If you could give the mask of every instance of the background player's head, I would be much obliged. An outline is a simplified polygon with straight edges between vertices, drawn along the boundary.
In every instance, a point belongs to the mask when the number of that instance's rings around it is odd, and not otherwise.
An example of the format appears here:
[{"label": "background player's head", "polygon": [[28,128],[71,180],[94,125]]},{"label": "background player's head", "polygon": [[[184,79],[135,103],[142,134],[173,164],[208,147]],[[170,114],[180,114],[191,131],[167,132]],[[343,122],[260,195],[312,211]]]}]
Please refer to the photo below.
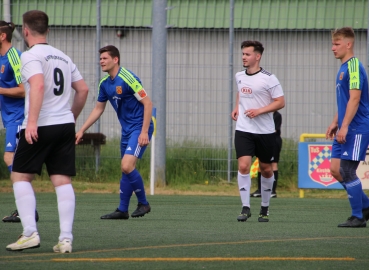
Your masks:
[{"label": "background player's head", "polygon": [[334,54],[336,59],[343,59],[347,60],[346,58],[351,56],[353,53],[354,41],[355,37],[354,30],[350,27],[344,27],[342,28],[336,29],[332,31],[332,50]]},{"label": "background player's head", "polygon": [[12,34],[15,28],[15,27],[14,23],[10,22],[0,21],[0,49],[3,47],[3,43],[11,43],[12,38]]},{"label": "background player's head", "polygon": [[263,44],[258,41],[243,41],[241,44],[242,55],[243,65],[246,68],[252,67],[256,65],[259,65],[264,49]]},{"label": "background player's head", "polygon": [[100,64],[104,72],[108,72],[109,73],[113,68],[118,67],[119,67],[120,63],[120,53],[118,49],[114,46],[113,45],[109,45],[99,49],[100,57]]},{"label": "background player's head", "polygon": [[26,45],[29,47],[29,41],[30,37],[39,38],[46,38],[46,36],[48,32],[49,26],[48,27],[49,20],[48,16],[45,12],[38,10],[32,10],[23,14],[23,21],[22,30]]}]

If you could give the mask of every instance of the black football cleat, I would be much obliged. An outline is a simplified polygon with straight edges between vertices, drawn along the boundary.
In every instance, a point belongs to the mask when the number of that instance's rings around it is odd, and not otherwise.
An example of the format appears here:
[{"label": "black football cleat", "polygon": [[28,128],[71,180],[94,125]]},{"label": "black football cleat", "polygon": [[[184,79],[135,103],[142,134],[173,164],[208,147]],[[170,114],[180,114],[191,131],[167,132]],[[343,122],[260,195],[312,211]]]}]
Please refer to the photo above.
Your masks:
[{"label": "black football cleat", "polygon": [[139,202],[137,206],[137,208],[131,215],[132,218],[140,217],[144,217],[143,216],[151,211],[151,208],[149,204],[145,205]]},{"label": "black football cleat", "polygon": [[[21,222],[19,215],[17,210],[16,210],[12,212],[10,216],[6,216],[1,220],[4,222],[11,222],[16,223]],[[39,216],[37,210],[35,212],[35,219],[37,223],[39,219]]]},{"label": "black football cleat", "polygon": [[243,222],[247,221],[248,218],[251,217],[251,211],[249,207],[245,206],[243,206],[240,214],[238,215],[237,220],[238,221]]},{"label": "black football cleat", "polygon": [[361,219],[354,216],[352,216],[348,218],[346,222],[339,224],[338,227],[346,227],[353,228],[366,227],[366,220],[363,218]]},{"label": "black football cleat", "polygon": [[129,219],[129,215],[128,211],[124,212],[121,211],[117,208],[114,213],[113,211],[112,213],[101,216],[101,219]]}]

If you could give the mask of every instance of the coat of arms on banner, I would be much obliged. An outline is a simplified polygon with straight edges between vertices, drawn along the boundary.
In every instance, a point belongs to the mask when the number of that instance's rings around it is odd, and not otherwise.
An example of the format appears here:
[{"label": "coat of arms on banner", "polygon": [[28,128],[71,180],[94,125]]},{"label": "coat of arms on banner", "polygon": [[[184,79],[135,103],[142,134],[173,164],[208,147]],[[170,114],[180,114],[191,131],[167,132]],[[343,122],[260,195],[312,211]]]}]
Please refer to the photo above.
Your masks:
[{"label": "coat of arms on banner", "polygon": [[333,178],[330,172],[330,162],[332,146],[330,145],[323,145],[308,145],[309,159],[309,175],[311,179],[315,182],[320,184],[326,186],[337,183],[337,180]]}]

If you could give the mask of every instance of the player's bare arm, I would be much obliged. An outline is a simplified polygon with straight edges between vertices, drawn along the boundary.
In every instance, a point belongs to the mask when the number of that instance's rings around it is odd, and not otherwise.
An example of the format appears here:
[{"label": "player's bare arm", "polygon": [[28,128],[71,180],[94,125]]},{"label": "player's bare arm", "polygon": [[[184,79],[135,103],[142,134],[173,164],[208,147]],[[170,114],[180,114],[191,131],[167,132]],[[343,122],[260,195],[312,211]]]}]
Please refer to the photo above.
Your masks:
[{"label": "player's bare arm", "polygon": [[149,140],[148,131],[150,126],[152,114],[152,109],[153,107],[151,99],[147,96],[146,97],[139,101],[143,104],[144,108],[144,112],[143,123],[141,133],[139,137],[138,138],[138,142],[140,146],[145,146],[149,144]]},{"label": "player's bare arm", "polygon": [[334,118],[332,122],[328,128],[327,127],[326,135],[326,139],[333,140],[337,132],[338,128],[338,113],[336,113]]},{"label": "player's bare arm", "polygon": [[86,102],[89,90],[87,85],[83,79],[72,83],[72,88],[76,91],[71,109],[72,112],[74,116],[75,121],[76,121]]},{"label": "player's bare arm", "polygon": [[22,83],[17,86],[19,87],[7,88],[1,88],[0,86],[0,94],[8,97],[17,98],[24,98],[25,96],[25,92],[23,84]]},{"label": "player's bare arm", "polygon": [[231,112],[231,116],[234,121],[238,121],[237,120],[239,114],[238,110],[239,106],[239,93],[237,93],[235,107],[233,111]]},{"label": "player's bare arm", "polygon": [[106,102],[97,102],[94,108],[85,122],[78,132],[76,134],[76,139],[75,144],[78,144],[81,140],[85,131],[94,123],[97,121],[104,111],[106,106]]},{"label": "player's bare arm", "polygon": [[263,114],[276,111],[283,108],[285,105],[285,101],[284,96],[280,96],[282,97],[274,98],[273,100],[270,104],[264,107],[256,109],[247,109],[244,113],[247,117],[252,118],[253,118],[261,114]]},{"label": "player's bare arm", "polygon": [[26,128],[25,133],[25,138],[29,144],[33,144],[33,141],[38,141],[38,135],[37,130],[38,126],[37,124],[39,115],[43,101],[44,95],[44,78],[43,74],[37,74],[30,77],[28,81],[30,85],[29,100],[29,106],[28,119]]},{"label": "player's bare arm", "polygon": [[357,89],[351,89],[350,92],[350,98],[347,104],[346,111],[344,118],[342,122],[342,125],[338,132],[336,136],[337,141],[340,143],[345,143],[346,141],[346,136],[348,131],[348,127],[356,114],[357,110],[359,106],[361,95],[361,91]]}]

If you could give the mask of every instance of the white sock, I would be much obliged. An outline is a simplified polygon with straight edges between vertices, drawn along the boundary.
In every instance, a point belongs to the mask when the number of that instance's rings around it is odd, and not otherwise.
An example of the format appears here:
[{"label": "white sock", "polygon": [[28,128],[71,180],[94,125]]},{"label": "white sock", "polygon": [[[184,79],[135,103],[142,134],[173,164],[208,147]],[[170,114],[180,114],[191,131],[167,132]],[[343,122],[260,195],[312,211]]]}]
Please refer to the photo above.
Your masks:
[{"label": "white sock", "polygon": [[244,175],[239,172],[238,173],[238,183],[240,194],[242,205],[245,206],[250,207],[250,193],[251,181],[250,174],[246,174]]},{"label": "white sock", "polygon": [[75,204],[75,196],[73,188],[71,184],[66,184],[61,186],[55,187],[57,198],[59,217],[60,227],[60,231],[59,242],[66,238],[73,240],[72,230],[74,218]]},{"label": "white sock", "polygon": [[32,235],[32,233],[37,232],[37,227],[35,219],[36,200],[34,192],[31,183],[26,181],[20,181],[13,183],[13,187],[16,205],[23,228],[23,235],[28,237]]},{"label": "white sock", "polygon": [[261,206],[269,206],[271,196],[271,192],[273,187],[273,184],[275,180],[273,175],[272,177],[268,178],[261,176],[261,200],[262,198]]}]

